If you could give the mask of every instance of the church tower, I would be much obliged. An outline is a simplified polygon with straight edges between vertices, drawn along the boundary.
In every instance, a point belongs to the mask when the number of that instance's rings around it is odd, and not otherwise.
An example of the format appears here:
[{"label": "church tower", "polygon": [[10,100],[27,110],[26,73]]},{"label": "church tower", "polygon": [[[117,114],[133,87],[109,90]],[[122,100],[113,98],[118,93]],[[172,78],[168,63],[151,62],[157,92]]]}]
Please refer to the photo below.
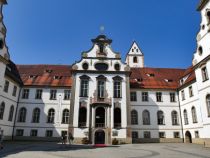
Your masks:
[{"label": "church tower", "polygon": [[201,13],[201,17],[200,30],[198,34],[197,35],[197,48],[194,54],[193,63],[193,65],[197,65],[199,63],[208,56],[210,55],[210,43],[209,45],[210,37],[210,1],[208,0],[201,0],[198,6],[197,11],[199,11]]},{"label": "church tower", "polygon": [[138,46],[138,44],[134,41],[126,57],[126,62],[131,68],[133,67],[140,68],[144,67],[144,56],[142,52]]}]

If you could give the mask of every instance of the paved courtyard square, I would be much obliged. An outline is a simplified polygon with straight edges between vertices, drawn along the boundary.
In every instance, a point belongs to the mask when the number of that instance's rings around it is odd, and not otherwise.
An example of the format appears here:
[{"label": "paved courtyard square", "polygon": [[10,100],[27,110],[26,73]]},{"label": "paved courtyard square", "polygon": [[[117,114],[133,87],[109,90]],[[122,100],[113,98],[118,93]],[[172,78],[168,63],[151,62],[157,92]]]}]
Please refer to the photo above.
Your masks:
[{"label": "paved courtyard square", "polygon": [[158,157],[164,158],[168,157],[173,158],[210,158],[210,148],[204,148],[203,146],[194,144],[170,143],[164,143],[158,144],[160,143],[144,144],[131,144],[127,145],[111,146],[103,148],[94,148],[93,146],[85,145],[65,145],[53,143],[34,143],[17,142],[5,144],[5,148],[0,151],[0,157],[3,158],[100,158],[151,158],[149,157],[156,158],[160,158]]}]

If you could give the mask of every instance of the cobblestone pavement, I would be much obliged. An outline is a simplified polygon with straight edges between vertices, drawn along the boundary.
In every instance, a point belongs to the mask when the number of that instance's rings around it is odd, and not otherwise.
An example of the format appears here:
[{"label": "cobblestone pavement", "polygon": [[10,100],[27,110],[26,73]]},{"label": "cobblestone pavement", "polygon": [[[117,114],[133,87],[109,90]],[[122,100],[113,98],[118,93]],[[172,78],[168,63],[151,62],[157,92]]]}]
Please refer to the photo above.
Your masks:
[{"label": "cobblestone pavement", "polygon": [[111,146],[103,148],[95,148],[91,146],[77,145],[65,145],[53,143],[41,143],[35,142],[37,143],[23,142],[15,142],[13,143],[9,143],[5,144],[5,148],[2,150],[0,150],[0,158],[4,157],[7,158],[151,158],[167,158],[165,157],[174,158],[210,158],[210,148],[205,148],[201,145],[189,144],[161,143],[163,144],[134,144],[115,146]]}]

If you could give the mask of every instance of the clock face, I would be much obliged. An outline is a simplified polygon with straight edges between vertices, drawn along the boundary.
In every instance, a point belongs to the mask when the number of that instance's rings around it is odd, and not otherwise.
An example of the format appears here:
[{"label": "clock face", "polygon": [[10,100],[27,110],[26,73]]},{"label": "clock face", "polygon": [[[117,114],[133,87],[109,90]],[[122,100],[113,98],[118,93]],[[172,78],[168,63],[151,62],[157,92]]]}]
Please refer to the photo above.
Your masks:
[{"label": "clock face", "polygon": [[108,64],[104,63],[96,63],[95,65],[95,69],[101,71],[106,71],[108,68]]}]

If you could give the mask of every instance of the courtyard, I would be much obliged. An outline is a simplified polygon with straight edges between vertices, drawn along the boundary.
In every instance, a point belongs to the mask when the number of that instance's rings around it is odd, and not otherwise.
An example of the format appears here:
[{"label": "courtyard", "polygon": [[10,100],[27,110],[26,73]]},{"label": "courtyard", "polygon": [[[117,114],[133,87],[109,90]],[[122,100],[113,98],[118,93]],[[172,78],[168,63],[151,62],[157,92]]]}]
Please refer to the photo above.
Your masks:
[{"label": "courtyard", "polygon": [[162,157],[179,158],[210,158],[210,148],[204,148],[203,146],[194,144],[161,143],[161,144],[155,143],[157,144],[132,144],[126,145],[112,146],[101,148],[94,148],[93,146],[85,145],[65,145],[54,143],[32,142],[34,143],[26,142],[10,142],[5,144],[5,148],[0,151],[0,157],[11,158],[100,158],[151,158],[149,157],[156,158]]}]

